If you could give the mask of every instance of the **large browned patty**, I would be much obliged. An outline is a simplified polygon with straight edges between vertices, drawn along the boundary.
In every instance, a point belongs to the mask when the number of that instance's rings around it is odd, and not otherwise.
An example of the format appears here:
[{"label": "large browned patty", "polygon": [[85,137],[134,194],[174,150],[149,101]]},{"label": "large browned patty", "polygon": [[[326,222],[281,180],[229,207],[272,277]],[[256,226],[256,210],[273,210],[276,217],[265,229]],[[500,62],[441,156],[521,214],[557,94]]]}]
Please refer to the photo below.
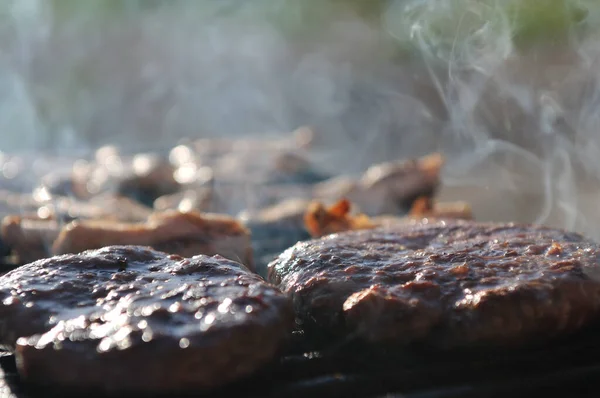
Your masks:
[{"label": "large browned patty", "polygon": [[3,342],[10,345],[16,343],[17,364],[22,377],[27,381],[106,393],[156,393],[216,387],[252,373],[275,356],[289,332],[293,319],[292,307],[285,296],[242,265],[219,256],[210,257],[201,255],[188,259],[137,246],[114,246],[75,255],[65,255],[38,261],[15,270],[0,278],[0,316]]},{"label": "large browned patty", "polygon": [[537,226],[464,222],[437,222],[342,233],[296,244],[269,265],[269,279],[292,297],[298,318],[308,331],[333,333],[333,337],[354,337],[374,343],[389,343],[393,344],[422,343],[443,348],[454,348],[464,346],[507,346],[548,339],[579,328],[600,315],[600,287],[599,246],[577,234]]}]

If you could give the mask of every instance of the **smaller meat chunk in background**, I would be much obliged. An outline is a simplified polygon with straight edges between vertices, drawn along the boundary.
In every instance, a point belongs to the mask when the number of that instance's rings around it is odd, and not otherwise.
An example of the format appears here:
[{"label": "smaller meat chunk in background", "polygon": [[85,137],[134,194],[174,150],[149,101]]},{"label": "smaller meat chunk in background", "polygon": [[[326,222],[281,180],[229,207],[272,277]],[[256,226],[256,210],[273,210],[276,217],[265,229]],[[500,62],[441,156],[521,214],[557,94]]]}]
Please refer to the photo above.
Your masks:
[{"label": "smaller meat chunk in background", "polygon": [[347,176],[339,176],[315,185],[312,197],[318,200],[330,201],[345,198],[349,200],[363,213],[369,216],[378,216],[383,214],[396,215],[403,215],[409,212],[417,198],[423,197],[434,198],[440,186],[440,172],[445,160],[440,153],[434,153],[420,158],[373,165],[358,179]]},{"label": "smaller meat chunk in background", "polygon": [[[146,220],[152,214],[150,209],[128,198],[106,194],[94,197],[87,201],[83,201],[70,197],[46,197],[42,200],[36,199],[40,196],[35,193],[33,195],[15,194],[0,195],[0,201],[11,206],[4,209],[10,211],[9,215],[5,214],[0,225],[0,240],[2,244],[4,255],[13,254],[17,257],[14,260],[21,264],[30,262],[50,256],[53,243],[64,226],[74,220],[101,219],[107,222],[138,222]],[[24,210],[18,211],[19,204],[13,203],[21,198],[24,199],[21,206]]]},{"label": "smaller meat chunk in background", "polygon": [[397,224],[409,224],[426,220],[471,220],[473,216],[469,204],[465,202],[447,202],[437,203],[427,197],[422,197],[413,202],[413,207],[406,216],[384,215],[373,217],[369,217],[364,214],[352,212],[352,203],[345,199],[340,200],[328,207],[323,203],[316,201],[311,202],[306,208],[303,218],[305,227],[312,237],[320,237],[330,234],[353,230],[370,229],[383,226]]},{"label": "smaller meat chunk in background", "polygon": [[169,211],[153,213],[145,223],[127,223],[99,220],[85,220],[72,222],[61,229],[60,233],[52,245],[52,254],[78,253],[85,250],[96,249],[117,244],[150,246],[157,250],[188,257],[199,254],[213,255],[217,254],[242,263],[254,271],[254,264],[249,230],[233,218],[225,215],[208,213]]}]

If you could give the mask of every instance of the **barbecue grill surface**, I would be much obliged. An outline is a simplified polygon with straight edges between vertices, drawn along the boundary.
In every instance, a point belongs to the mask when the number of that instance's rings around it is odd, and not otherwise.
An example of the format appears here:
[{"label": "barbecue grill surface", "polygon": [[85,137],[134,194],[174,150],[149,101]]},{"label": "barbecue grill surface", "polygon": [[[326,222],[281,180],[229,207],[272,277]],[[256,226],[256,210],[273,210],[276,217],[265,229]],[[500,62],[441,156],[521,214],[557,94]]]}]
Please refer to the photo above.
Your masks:
[{"label": "barbecue grill surface", "polygon": [[[438,354],[408,351],[401,355],[369,352],[352,343],[309,353],[298,334],[290,346],[297,347],[261,373],[215,393],[202,395],[207,398],[239,396],[250,397],[345,397],[349,396],[376,397],[395,397],[416,398],[536,396],[548,393],[553,396],[596,396],[600,383],[600,344],[596,341],[600,335],[600,325],[596,325],[584,331],[548,345],[512,352],[470,352]],[[69,396],[63,391],[49,392],[47,388],[38,388],[21,383],[17,374],[13,355],[5,354],[0,357],[1,374],[0,397],[23,398]],[[202,396],[192,392],[187,394],[179,393],[175,396]],[[80,396],[75,392],[71,392],[70,396]]]}]

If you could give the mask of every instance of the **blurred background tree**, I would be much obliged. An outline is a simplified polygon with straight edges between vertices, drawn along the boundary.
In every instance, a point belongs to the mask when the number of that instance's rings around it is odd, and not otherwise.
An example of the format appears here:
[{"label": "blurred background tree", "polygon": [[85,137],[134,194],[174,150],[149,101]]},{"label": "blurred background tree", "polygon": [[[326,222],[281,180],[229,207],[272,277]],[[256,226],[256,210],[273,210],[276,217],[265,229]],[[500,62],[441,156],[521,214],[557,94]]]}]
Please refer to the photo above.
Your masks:
[{"label": "blurred background tree", "polygon": [[[36,115],[27,128],[35,132],[18,136],[6,134],[0,140],[0,147],[53,147],[58,142],[77,142],[76,137],[83,137],[92,147],[118,136],[123,129],[154,129],[156,122],[139,122],[144,116],[135,116],[130,123],[125,112],[143,112],[144,102],[140,99],[149,91],[133,82],[146,72],[125,65],[125,58],[146,51],[140,57],[150,58],[146,52],[165,51],[164,57],[176,55],[177,62],[190,64],[179,67],[177,74],[194,74],[194,62],[202,61],[201,55],[192,55],[196,44],[187,33],[198,27],[211,25],[220,20],[227,20],[232,29],[249,21],[264,21],[293,46],[314,45],[326,37],[332,25],[340,21],[357,19],[372,29],[369,42],[355,44],[371,61],[396,59],[400,62],[417,62],[425,56],[447,66],[469,61],[473,51],[532,51],[548,45],[575,46],[586,35],[594,34],[600,23],[600,3],[596,0],[240,0],[8,0],[0,3],[0,32],[4,39],[0,46],[4,53],[0,60],[0,73],[7,82],[0,81],[6,89],[0,101],[0,122],[9,126],[25,115]],[[139,39],[145,48],[129,45],[120,37],[135,42],[136,35],[152,35],[152,23],[159,27],[156,33],[173,35],[161,46],[154,47],[161,37]],[[154,88],[150,89],[167,92],[170,87]],[[191,127],[181,127],[182,131],[194,131]],[[155,137],[162,134],[156,127]],[[180,94],[186,87],[177,87]],[[136,101],[140,102],[139,109],[134,107]],[[17,125],[16,130],[25,129]]]}]

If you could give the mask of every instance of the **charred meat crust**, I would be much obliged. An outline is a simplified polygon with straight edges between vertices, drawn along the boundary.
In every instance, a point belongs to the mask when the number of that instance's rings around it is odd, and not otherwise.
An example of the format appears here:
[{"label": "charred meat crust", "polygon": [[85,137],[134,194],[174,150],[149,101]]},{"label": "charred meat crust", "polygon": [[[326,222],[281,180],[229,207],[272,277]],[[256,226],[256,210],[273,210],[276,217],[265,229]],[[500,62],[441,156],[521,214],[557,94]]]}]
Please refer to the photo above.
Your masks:
[{"label": "charred meat crust", "polygon": [[219,256],[198,256],[188,259],[155,251],[148,248],[129,246],[115,246],[74,255],[64,255],[26,265],[0,278],[1,319],[0,338],[6,345],[15,345],[20,375],[28,382],[72,389],[95,390],[110,394],[125,393],[169,392],[192,389],[203,390],[224,384],[251,373],[273,358],[285,340],[293,319],[291,305],[285,296],[242,265]]},{"label": "charred meat crust", "polygon": [[579,329],[600,314],[600,252],[598,245],[574,233],[527,225],[480,223],[456,221],[409,225],[396,225],[370,230],[346,232],[296,244],[269,265],[269,279],[292,297],[299,321],[314,333],[332,333],[335,338],[352,336],[376,344],[396,344],[423,343],[441,348],[455,348],[469,346],[512,346],[545,339]]}]

